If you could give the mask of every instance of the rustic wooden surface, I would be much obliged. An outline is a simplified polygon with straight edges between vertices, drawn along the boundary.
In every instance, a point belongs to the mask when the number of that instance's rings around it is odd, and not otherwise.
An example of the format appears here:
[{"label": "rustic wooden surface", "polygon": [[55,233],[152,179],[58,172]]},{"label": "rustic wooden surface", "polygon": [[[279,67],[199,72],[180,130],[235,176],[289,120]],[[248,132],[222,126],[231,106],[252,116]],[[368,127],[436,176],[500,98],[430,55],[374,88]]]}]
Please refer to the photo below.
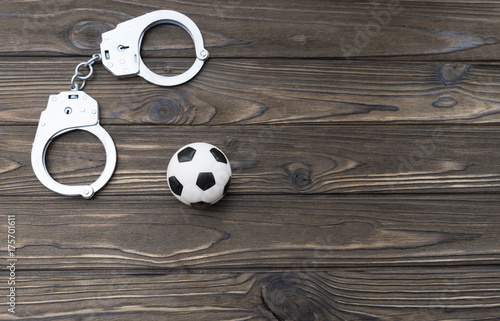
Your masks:
[{"label": "rustic wooden surface", "polygon": [[[35,1],[13,0],[0,3],[0,230],[4,267],[0,272],[1,320],[354,320],[498,320],[500,313],[500,128],[500,1],[297,1],[216,0],[212,1]],[[190,16],[200,28],[211,56],[198,76],[184,85],[171,88],[156,87],[137,77],[117,80],[99,64],[84,90],[99,102],[101,123],[114,139],[118,153],[118,166],[110,182],[90,200],[60,196],[46,189],[34,176],[30,162],[30,151],[40,113],[45,109],[49,95],[67,90],[75,66],[98,51],[101,33],[128,19],[158,9],[178,10]],[[165,176],[169,158],[181,145],[202,140],[220,147],[230,158],[234,177],[228,194],[221,202],[203,211],[180,205],[169,192]],[[48,169],[58,181],[68,184],[93,182],[106,163],[103,148],[95,137],[85,132],[71,132],[55,140],[47,153]],[[192,40],[179,26],[159,25],[145,35],[142,53],[149,67],[161,74],[176,74],[186,69],[194,57]],[[8,215],[16,216],[16,314],[9,313],[6,298],[10,292],[7,254]]]}]

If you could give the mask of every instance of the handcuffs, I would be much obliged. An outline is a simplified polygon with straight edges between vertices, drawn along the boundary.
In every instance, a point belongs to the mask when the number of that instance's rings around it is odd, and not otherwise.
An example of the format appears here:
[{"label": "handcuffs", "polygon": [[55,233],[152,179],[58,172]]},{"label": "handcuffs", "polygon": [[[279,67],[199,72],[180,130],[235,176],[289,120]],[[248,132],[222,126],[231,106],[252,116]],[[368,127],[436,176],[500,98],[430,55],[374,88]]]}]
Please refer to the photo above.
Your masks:
[{"label": "handcuffs", "polygon": [[[101,61],[107,70],[117,77],[139,76],[154,84],[162,86],[173,86],[181,84],[190,80],[200,71],[205,61],[209,56],[208,52],[204,47],[202,35],[195,23],[189,18],[181,13],[169,10],[159,10],[132,19],[119,24],[112,30],[102,34],[101,53],[93,55],[89,61],[80,63],[75,69],[75,73],[71,80],[71,91],[65,91],[49,97],[46,109],[41,114],[32,149],[31,158],[32,168],[39,181],[49,189],[60,194],[70,196],[82,196],[88,200],[109,181],[115,169],[117,158],[116,148],[110,135],[99,123],[99,111],[97,101],[83,91],[87,79],[92,76],[94,62]],[[106,154],[106,163],[103,171],[97,180],[89,185],[65,185],[57,182],[50,175],[46,167],[45,158],[48,147],[53,139],[63,134],[75,130],[81,130],[89,132],[96,136],[103,144]],[[182,74],[173,76],[163,76],[154,73],[145,65],[140,55],[141,42],[146,31],[156,25],[164,23],[175,24],[186,30],[193,40],[196,52],[196,59],[192,66]],[[88,67],[89,71],[85,76],[79,69]]]}]

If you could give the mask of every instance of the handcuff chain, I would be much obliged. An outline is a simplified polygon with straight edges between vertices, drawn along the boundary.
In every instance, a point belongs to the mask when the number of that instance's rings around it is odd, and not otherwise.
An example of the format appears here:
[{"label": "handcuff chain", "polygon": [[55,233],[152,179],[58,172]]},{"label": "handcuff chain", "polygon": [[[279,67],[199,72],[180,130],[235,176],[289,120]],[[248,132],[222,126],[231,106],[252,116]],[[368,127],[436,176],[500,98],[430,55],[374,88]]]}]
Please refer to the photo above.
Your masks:
[{"label": "handcuff chain", "polygon": [[[77,65],[75,69],[75,72],[71,79],[71,90],[75,90],[76,91],[81,90],[85,87],[86,83],[86,80],[90,78],[92,76],[93,72],[93,64],[97,61],[101,60],[101,55],[99,54],[94,54],[91,59],[90,59],[86,62],[82,62]],[[87,68],[90,70],[89,71],[86,75],[81,72],[80,73],[80,68],[84,67],[82,68]],[[81,80],[82,80],[81,84],[77,84],[76,81],[77,78]]]}]

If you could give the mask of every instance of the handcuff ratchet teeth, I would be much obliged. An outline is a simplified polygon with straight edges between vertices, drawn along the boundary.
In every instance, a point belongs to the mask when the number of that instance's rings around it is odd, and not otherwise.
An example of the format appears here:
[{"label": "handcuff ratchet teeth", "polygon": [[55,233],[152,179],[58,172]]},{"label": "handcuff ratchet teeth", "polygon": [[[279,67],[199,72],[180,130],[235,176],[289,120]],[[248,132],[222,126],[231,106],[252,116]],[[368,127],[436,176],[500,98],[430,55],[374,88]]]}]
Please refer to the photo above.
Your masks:
[{"label": "handcuff ratchet teeth", "polygon": [[[33,144],[31,156],[32,167],[37,177],[41,183],[51,190],[60,194],[70,196],[80,195],[89,199],[109,181],[115,169],[117,160],[116,148],[110,135],[99,123],[99,110],[97,101],[83,91],[87,80],[92,76],[94,63],[101,60],[105,67],[114,75],[118,77],[132,76],[137,75],[154,84],[162,86],[175,86],[188,81],[199,72],[209,55],[203,44],[203,39],[200,31],[194,22],[186,16],[178,12],[169,10],[158,10],[119,24],[116,28],[102,34],[101,54],[95,54],[89,61],[81,63],[75,68],[75,73],[71,80],[71,91],[66,91],[50,96],[46,109],[41,115]],[[96,136],[103,144],[106,154],[106,163],[103,171],[97,180],[89,185],[65,185],[57,182],[49,175],[45,162],[46,152],[52,140],[61,135],[74,130],[81,130],[89,132]],[[140,55],[140,50],[142,39],[146,31],[155,25],[163,23],[176,24],[185,29],[191,36],[194,42],[196,53],[196,59],[192,66],[182,74],[174,76],[163,76],[153,73],[144,63]],[[89,71],[85,76],[79,69],[88,67]]]}]

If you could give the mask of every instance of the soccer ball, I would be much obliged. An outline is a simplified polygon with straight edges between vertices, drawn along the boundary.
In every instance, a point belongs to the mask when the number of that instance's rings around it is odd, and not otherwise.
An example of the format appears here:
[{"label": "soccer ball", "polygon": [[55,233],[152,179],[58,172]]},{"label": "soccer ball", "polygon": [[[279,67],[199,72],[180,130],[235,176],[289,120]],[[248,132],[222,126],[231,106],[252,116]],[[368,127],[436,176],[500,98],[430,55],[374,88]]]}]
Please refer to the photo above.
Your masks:
[{"label": "soccer ball", "polygon": [[170,190],[175,197],[183,203],[200,209],[213,204],[220,200],[226,193],[230,185],[231,173],[231,168],[228,159],[222,151],[213,145],[205,143],[193,143],[180,148],[174,155],[170,161],[167,170],[167,179]]}]

